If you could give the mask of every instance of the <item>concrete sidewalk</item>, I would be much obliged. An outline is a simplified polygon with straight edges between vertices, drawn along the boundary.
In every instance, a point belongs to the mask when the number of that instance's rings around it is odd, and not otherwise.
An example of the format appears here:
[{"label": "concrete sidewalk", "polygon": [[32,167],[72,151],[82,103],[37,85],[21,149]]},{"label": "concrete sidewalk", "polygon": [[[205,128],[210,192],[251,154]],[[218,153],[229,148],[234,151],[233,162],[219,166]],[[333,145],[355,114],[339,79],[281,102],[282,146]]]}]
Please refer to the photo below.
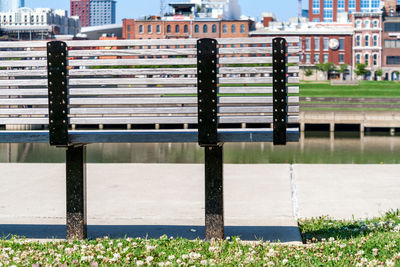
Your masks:
[{"label": "concrete sidewalk", "polygon": [[[288,242],[301,242],[295,218],[328,215],[337,218],[351,219],[354,214],[355,218],[378,216],[391,209],[400,208],[400,165],[295,165],[281,164],[235,165],[225,164],[224,169],[225,213],[226,236],[240,236],[245,240],[255,240],[261,238],[265,240]],[[88,237],[99,237],[107,235],[114,237],[158,237],[164,234],[189,238],[204,237],[204,166],[200,164],[88,164]],[[0,235],[14,234],[31,238],[65,238],[65,164],[0,164],[1,181],[0,194]]]},{"label": "concrete sidewalk", "polygon": [[[204,238],[204,166],[199,164],[88,164],[88,236],[93,237],[108,235],[115,237],[132,236],[143,236],[158,237],[163,234],[193,238]],[[262,238],[266,240],[288,242],[297,242],[301,240],[295,219],[292,212],[291,189],[289,176],[290,172],[289,165],[228,165],[224,166],[225,214],[226,235],[239,236],[243,239],[252,240]],[[34,238],[65,237],[65,164],[0,164],[2,186],[0,190],[0,234],[16,234]]]}]

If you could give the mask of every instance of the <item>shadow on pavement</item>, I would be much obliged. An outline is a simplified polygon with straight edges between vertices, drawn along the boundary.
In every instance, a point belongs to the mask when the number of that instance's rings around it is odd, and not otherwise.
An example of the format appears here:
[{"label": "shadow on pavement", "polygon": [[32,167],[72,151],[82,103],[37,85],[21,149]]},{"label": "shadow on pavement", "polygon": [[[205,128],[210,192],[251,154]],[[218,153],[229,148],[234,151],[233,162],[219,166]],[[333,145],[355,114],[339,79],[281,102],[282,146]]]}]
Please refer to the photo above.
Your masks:
[{"label": "shadow on pavement", "polygon": [[[163,235],[192,239],[198,238],[203,239],[205,236],[205,230],[204,226],[188,226],[166,225],[88,225],[88,238],[93,239],[99,237],[109,236],[111,238],[137,237],[146,238],[158,238]],[[296,242],[301,241],[300,233],[297,227],[293,226],[225,226],[225,236],[237,236],[244,240],[261,240],[275,242]],[[66,235],[66,225],[34,225],[12,224],[0,224],[0,237],[7,238],[14,236],[37,239],[48,238],[64,239]]]}]

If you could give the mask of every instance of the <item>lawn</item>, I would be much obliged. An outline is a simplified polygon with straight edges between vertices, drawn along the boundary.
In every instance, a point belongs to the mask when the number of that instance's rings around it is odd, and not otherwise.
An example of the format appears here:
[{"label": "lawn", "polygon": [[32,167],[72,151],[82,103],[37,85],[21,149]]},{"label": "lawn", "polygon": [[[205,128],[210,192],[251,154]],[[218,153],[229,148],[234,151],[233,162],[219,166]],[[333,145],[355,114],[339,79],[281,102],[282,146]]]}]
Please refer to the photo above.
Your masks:
[{"label": "lawn", "polygon": [[305,82],[300,84],[300,97],[346,97],[363,98],[361,97],[378,98],[382,97],[385,98],[400,98],[400,83],[396,82],[388,81],[361,81],[359,86],[343,85],[338,85],[332,86],[327,83],[309,83]]},{"label": "lawn", "polygon": [[104,238],[86,241],[54,241],[45,243],[31,242],[21,239],[0,240],[0,266],[5,265],[70,265],[95,266],[101,265],[166,266],[310,266],[392,266],[400,265],[400,212],[389,212],[385,216],[368,220],[357,220],[347,221],[335,220],[325,217],[299,220],[300,229],[302,233],[305,244],[297,245],[285,245],[259,241],[250,243],[241,242],[238,238],[230,238],[220,241],[205,242],[201,240],[174,239],[163,236],[156,240],[136,239],[127,238],[115,240]]}]

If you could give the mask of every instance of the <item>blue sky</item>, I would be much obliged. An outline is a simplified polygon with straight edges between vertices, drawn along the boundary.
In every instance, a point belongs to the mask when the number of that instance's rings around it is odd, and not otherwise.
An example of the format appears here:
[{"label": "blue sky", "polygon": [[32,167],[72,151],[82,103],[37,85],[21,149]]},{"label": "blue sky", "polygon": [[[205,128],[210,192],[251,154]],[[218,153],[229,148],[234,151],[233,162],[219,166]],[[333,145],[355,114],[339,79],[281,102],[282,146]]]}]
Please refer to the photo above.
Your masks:
[{"label": "blue sky", "polygon": [[[297,15],[297,0],[239,0],[239,4],[241,5],[243,14],[254,17],[260,17],[261,12],[272,12],[281,20],[285,20],[290,17],[293,17]],[[141,16],[159,13],[159,0],[117,0],[117,23],[120,23],[121,19],[126,18],[136,18]],[[69,0],[25,0],[25,5],[32,8],[45,7],[56,9],[65,9],[69,11]],[[308,0],[303,0],[303,6],[308,6]]]}]

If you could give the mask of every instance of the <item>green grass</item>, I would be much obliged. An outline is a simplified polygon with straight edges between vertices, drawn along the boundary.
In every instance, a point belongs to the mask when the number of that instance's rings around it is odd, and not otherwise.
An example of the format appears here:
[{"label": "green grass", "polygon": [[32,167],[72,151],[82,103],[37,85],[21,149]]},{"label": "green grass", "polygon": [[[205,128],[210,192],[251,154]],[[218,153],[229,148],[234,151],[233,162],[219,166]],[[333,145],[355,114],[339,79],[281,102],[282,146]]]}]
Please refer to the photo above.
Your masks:
[{"label": "green grass", "polygon": [[399,211],[395,211],[378,218],[348,221],[331,219],[326,217],[299,220],[300,228],[305,244],[282,245],[259,241],[250,243],[243,243],[237,238],[207,242],[200,240],[175,239],[163,236],[156,240],[126,238],[113,240],[106,238],[81,241],[52,241],[45,243],[32,242],[22,239],[0,240],[0,266],[47,265],[53,265],[110,266],[132,265],[165,266],[300,266],[394,266],[400,264],[400,226]]},{"label": "green grass", "polygon": [[400,83],[389,81],[363,81],[357,86],[345,86],[338,85],[332,86],[327,83],[308,83],[302,82],[300,85],[300,97],[351,97],[358,98],[362,97],[377,98],[400,98]]},{"label": "green grass", "polygon": [[300,110],[303,111],[398,111],[398,108],[386,108],[368,107],[323,107],[302,107],[300,103]]}]

